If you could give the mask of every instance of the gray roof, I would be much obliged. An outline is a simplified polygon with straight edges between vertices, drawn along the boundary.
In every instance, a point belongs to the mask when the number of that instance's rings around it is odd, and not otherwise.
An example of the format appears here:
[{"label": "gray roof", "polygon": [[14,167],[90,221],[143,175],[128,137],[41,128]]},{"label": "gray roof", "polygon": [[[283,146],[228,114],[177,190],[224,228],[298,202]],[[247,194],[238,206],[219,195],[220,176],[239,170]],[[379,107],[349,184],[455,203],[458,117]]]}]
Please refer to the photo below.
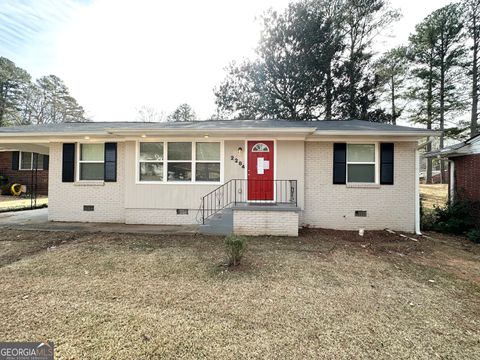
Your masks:
[{"label": "gray roof", "polygon": [[428,131],[424,129],[358,120],[331,120],[309,121],[275,120],[213,120],[186,122],[156,122],[152,123],[138,122],[100,122],[66,123],[39,125],[30,125],[0,128],[0,136],[14,133],[19,134],[32,133],[36,135],[58,133],[75,133],[108,132],[122,130],[152,131],[157,130],[233,130],[237,129],[241,130],[256,129],[303,129],[312,131],[327,132],[343,131],[350,132],[374,132],[411,133],[412,135],[430,133],[434,135],[433,131]]},{"label": "gray roof", "polygon": [[435,150],[428,152],[423,155],[428,158],[437,157],[443,157],[445,158],[465,155],[473,153],[478,153],[478,149],[470,145],[480,142],[480,134],[478,134],[462,142],[454,144],[444,148]]}]

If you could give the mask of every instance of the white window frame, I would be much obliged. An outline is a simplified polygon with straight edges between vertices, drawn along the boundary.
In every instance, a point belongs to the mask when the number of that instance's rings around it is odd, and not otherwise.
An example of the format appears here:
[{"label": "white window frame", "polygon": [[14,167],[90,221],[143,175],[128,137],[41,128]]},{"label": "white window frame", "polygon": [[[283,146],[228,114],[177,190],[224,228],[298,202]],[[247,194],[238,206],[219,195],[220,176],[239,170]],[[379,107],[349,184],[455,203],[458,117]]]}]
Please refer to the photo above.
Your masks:
[{"label": "white window frame", "polygon": [[[136,173],[135,177],[137,185],[148,185],[155,184],[174,185],[220,185],[224,183],[224,140],[217,139],[191,138],[168,139],[162,138],[153,138],[149,139],[136,140]],[[140,181],[140,143],[147,143],[145,142],[163,143],[163,160],[163,181]],[[220,181],[196,181],[196,163],[220,163]],[[190,181],[168,181],[168,162],[175,163],[187,163],[191,162],[192,166],[191,168],[192,178]],[[192,160],[168,160],[168,143],[171,143],[180,142],[178,143],[187,142],[192,144]],[[220,144],[220,160],[196,160],[196,143],[208,143],[208,142]]]},{"label": "white window frame", "polygon": [[[380,181],[379,150],[379,142],[365,142],[360,141],[356,142],[348,142],[346,146],[346,184],[353,185],[379,185]],[[375,155],[374,162],[348,162],[348,153],[349,145],[374,145],[375,151]],[[349,182],[348,171],[350,164],[362,165],[363,164],[370,165],[374,165],[374,182]]]},{"label": "white window frame", "polygon": [[105,142],[78,142],[76,145],[76,173],[75,177],[77,182],[93,183],[104,182],[104,179],[98,180],[84,180],[80,179],[80,164],[83,163],[100,163],[104,164],[105,162],[105,158],[101,161],[89,161],[81,160],[81,145],[90,145],[99,144],[103,145],[105,152]]},{"label": "white window frame", "polygon": [[[25,152],[21,151],[19,153],[19,163],[18,170],[23,171],[29,171],[34,170],[33,167],[33,163],[34,155],[33,157],[34,152],[30,152],[26,151]],[[22,168],[22,159],[23,153],[30,153],[31,155],[30,168]],[[38,167],[37,170],[43,170],[43,164],[42,167]],[[42,155],[42,154],[38,154],[39,157],[44,155]]]}]

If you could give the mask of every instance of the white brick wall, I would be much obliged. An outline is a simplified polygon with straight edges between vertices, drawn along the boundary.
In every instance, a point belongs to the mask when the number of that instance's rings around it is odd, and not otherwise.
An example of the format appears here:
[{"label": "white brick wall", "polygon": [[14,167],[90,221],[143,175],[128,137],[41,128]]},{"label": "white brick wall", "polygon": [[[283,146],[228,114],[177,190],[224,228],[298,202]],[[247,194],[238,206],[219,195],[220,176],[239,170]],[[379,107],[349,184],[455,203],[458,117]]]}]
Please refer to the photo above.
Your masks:
[{"label": "white brick wall", "polygon": [[[124,143],[118,143],[117,164],[117,182],[96,183],[95,185],[91,185],[76,183],[62,183],[62,143],[50,143],[50,150],[49,183],[49,221],[56,221],[102,222],[118,222],[122,223],[125,221],[124,196]],[[90,212],[82,210],[84,205],[94,205],[94,211]]]},{"label": "white brick wall", "polygon": [[[296,236],[300,214],[301,224],[316,227],[357,230],[360,226],[369,229],[378,229],[389,228],[405,231],[414,231],[415,187],[415,142],[400,142],[395,144],[395,185],[383,185],[377,188],[351,188],[344,185],[332,185],[333,151],[333,142],[305,142],[305,186],[304,193],[305,203],[302,213],[258,211],[238,211],[234,221],[235,230],[250,235],[263,233]],[[118,143],[117,182],[88,186],[77,183],[61,183],[62,143],[52,143],[50,149],[49,194],[49,221],[113,222],[140,224],[196,224],[197,209],[189,208],[189,215],[177,215],[175,208],[125,208],[126,189],[125,184],[125,176],[133,171],[125,172],[125,143]],[[366,210],[369,217],[363,218],[354,216],[354,210]],[[83,211],[83,205],[95,205],[95,211],[90,212]]]},{"label": "white brick wall", "polygon": [[147,224],[170,225],[182,225],[197,224],[201,223],[201,216],[197,218],[198,209],[188,209],[188,215],[177,215],[176,209],[125,209],[125,224]]},{"label": "white brick wall", "polygon": [[299,221],[298,212],[294,211],[256,211],[234,210],[234,233],[238,235],[249,235],[253,236],[262,235],[293,236],[298,236],[298,227]]},{"label": "white brick wall", "polygon": [[[355,230],[361,227],[368,229],[381,229],[388,228],[396,230],[413,232],[415,221],[415,154],[416,142],[401,142],[395,143],[394,173],[394,185],[382,185],[376,188],[352,188],[345,185],[333,185],[333,142],[306,142],[305,177],[305,205],[302,224],[309,226],[346,230]],[[366,210],[368,214],[367,218],[354,217],[355,210]]]}]

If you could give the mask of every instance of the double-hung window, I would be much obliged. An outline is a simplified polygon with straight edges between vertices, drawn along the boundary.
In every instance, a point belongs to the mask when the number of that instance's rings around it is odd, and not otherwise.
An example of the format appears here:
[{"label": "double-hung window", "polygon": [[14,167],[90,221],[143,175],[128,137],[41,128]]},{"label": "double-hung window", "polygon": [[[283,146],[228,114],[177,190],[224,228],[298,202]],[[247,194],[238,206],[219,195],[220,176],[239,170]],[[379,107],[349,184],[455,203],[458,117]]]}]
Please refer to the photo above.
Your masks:
[{"label": "double-hung window", "polygon": [[195,165],[196,169],[195,180],[198,182],[220,182],[220,143],[216,142],[197,142],[195,154],[196,154],[196,160]]},{"label": "double-hung window", "polygon": [[376,183],[376,144],[347,144],[347,183]]},{"label": "double-hung window", "polygon": [[140,144],[139,169],[139,181],[163,181],[164,165],[164,142],[144,142]]},{"label": "double-hung window", "polygon": [[[19,168],[21,170],[30,170],[35,169],[34,162],[34,154],[31,152],[25,152],[21,151],[19,157],[20,155]],[[44,156],[38,153],[37,158],[37,170],[43,170],[44,164]]]},{"label": "double-hung window", "polygon": [[80,144],[79,167],[79,180],[104,180],[104,144]]},{"label": "double-hung window", "polygon": [[192,142],[167,142],[167,180],[172,182],[177,181],[192,181]]}]

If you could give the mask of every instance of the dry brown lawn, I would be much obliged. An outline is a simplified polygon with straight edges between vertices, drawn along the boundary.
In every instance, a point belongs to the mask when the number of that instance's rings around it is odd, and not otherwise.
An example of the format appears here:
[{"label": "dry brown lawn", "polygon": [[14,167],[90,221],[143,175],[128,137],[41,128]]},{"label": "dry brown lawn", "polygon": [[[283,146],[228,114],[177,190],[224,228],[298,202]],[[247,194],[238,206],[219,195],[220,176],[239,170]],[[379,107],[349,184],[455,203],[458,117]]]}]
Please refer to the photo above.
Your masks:
[{"label": "dry brown lawn", "polygon": [[420,184],[420,191],[422,202],[426,209],[432,209],[436,206],[443,206],[446,204],[448,197],[448,184]]},{"label": "dry brown lawn", "polygon": [[[9,210],[16,210],[30,208],[31,204],[30,198],[26,195],[21,197],[17,197],[4,195],[0,195],[0,211]],[[48,205],[48,197],[44,196],[37,196],[37,206]]]},{"label": "dry brown lawn", "polygon": [[51,339],[55,342],[57,359],[197,359],[201,358],[324,359],[479,359],[480,350],[480,247],[463,239],[430,234],[415,241],[384,232],[369,232],[362,238],[352,232],[304,231],[299,238],[262,237],[249,239],[245,260],[239,268],[228,270],[222,265],[224,258],[222,239],[217,237],[37,232],[6,230],[0,233],[0,339],[10,341]]}]

